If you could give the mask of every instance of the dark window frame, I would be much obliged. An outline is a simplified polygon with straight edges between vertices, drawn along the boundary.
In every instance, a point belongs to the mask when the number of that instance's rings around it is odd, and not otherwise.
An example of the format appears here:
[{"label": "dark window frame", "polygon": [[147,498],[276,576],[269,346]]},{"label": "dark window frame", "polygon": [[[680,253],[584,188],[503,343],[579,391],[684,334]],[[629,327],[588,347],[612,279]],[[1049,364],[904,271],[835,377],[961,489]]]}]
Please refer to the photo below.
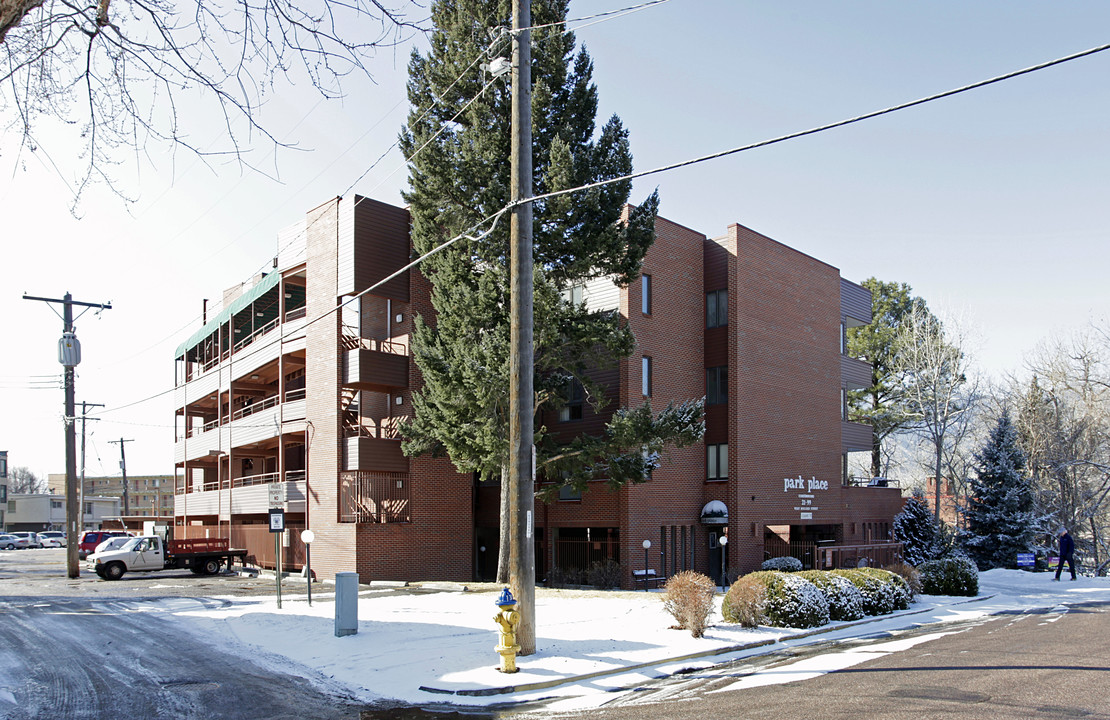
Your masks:
[{"label": "dark window frame", "polygon": [[728,400],[728,365],[706,368],[706,383],[705,387],[706,395],[706,405],[727,404]]},{"label": "dark window frame", "polygon": [[[707,482],[719,482],[728,480],[728,443],[715,443],[706,446],[706,478]],[[715,460],[716,472],[712,473],[710,459],[711,457]]]},{"label": "dark window frame", "polygon": [[648,274],[641,274],[641,311],[644,316],[652,316],[652,304],[653,300],[652,285],[652,275]]},{"label": "dark window frame", "polygon": [[720,290],[710,291],[706,293],[706,309],[705,316],[707,329],[727,326],[728,322],[728,292],[726,288]]}]

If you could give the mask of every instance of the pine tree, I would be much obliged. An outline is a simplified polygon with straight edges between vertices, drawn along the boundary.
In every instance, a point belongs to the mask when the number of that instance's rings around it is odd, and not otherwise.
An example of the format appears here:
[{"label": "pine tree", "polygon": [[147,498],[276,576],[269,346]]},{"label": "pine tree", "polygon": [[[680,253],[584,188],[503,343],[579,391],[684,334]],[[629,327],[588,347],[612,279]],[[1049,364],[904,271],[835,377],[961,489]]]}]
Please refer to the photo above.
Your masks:
[{"label": "pine tree", "polygon": [[[410,57],[408,90],[412,109],[400,143],[410,165],[410,189],[403,195],[411,210],[413,247],[421,256],[501,210],[509,202],[511,94],[506,81],[488,82],[476,69],[480,58],[508,55],[508,37],[500,30],[509,20],[510,4],[504,0],[441,0],[432,6],[431,51]],[[416,318],[412,350],[425,384],[414,396],[414,416],[404,429],[406,454],[446,453],[460,472],[477,472],[484,481],[501,476],[508,456],[509,339],[508,226],[503,221],[484,234],[476,233],[424,261],[420,271],[431,281],[434,318]],[[653,241],[658,199],[656,192],[625,214],[632,183],[623,181],[534,203],[534,387],[537,408],[559,409],[577,382],[595,411],[602,408],[604,394],[591,378],[591,372],[630,356],[635,341],[618,313],[593,311],[567,300],[565,291],[601,277],[625,286],[637,278],[645,254]],[[592,61],[584,49],[575,53],[575,36],[563,30],[568,0],[534,0],[532,7],[532,95],[534,189],[537,195],[627,175],[633,168],[627,133],[616,115],[596,130],[597,91],[592,82]],[[701,439],[701,401],[666,408],[656,416],[648,405],[616,411],[603,437],[582,436],[560,446],[538,426],[535,433],[539,473],[582,488],[589,479],[605,476],[613,486],[644,480],[667,441],[682,445]],[[505,580],[507,509],[503,501],[500,580]]]},{"label": "pine tree", "polygon": [[944,550],[943,534],[921,493],[918,489],[911,497],[907,499],[901,512],[894,517],[893,524],[895,539],[903,543],[903,555],[905,562],[916,567],[930,560],[936,559],[942,555]]},{"label": "pine tree", "polygon": [[967,507],[964,512],[967,527],[961,534],[961,543],[981,570],[999,567],[1016,568],[1017,553],[1030,551],[1039,529],[1030,483],[1025,471],[1026,463],[1025,456],[1018,444],[1018,436],[1007,412],[1000,417],[981,451],[976,455],[977,477],[971,480]]}]

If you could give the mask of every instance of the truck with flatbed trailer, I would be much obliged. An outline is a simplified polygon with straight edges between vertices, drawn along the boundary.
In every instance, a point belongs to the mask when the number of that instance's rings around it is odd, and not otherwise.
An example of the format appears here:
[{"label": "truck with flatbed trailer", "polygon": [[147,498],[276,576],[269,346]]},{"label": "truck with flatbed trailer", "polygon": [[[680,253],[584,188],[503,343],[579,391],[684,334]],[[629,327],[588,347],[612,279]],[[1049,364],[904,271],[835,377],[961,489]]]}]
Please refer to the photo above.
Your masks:
[{"label": "truck with flatbed trailer", "polygon": [[97,575],[106,580],[119,580],[126,572],[147,572],[171,569],[188,569],[199,575],[215,575],[224,566],[230,570],[235,558],[244,559],[248,550],[231,548],[228,538],[207,538],[168,540],[158,535],[145,535],[134,538],[120,548],[87,557]]}]

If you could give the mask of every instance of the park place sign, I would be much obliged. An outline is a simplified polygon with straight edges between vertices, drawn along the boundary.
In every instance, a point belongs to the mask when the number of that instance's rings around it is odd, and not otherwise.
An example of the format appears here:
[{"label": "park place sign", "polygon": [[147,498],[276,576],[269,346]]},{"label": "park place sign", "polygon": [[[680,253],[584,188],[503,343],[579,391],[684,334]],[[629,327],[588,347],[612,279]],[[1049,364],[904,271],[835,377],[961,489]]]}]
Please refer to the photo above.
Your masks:
[{"label": "park place sign", "polygon": [[812,520],[814,512],[818,511],[819,507],[813,503],[816,498],[814,492],[828,490],[829,485],[827,480],[818,481],[814,475],[808,481],[800,475],[796,478],[784,478],[784,492],[801,491],[797,496],[798,503],[793,509],[799,513],[799,520]]}]

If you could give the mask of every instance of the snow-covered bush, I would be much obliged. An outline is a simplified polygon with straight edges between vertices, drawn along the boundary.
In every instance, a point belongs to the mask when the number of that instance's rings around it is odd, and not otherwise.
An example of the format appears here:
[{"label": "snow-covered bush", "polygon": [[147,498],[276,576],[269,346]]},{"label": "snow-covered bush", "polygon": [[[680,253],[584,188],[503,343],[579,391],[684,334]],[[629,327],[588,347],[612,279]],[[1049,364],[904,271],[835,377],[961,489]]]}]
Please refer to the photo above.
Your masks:
[{"label": "snow-covered bush", "polygon": [[867,569],[842,569],[829,571],[843,577],[853,584],[862,593],[864,612],[868,615],[878,615],[890,613],[897,609],[903,596],[902,590],[887,579]]},{"label": "snow-covered bush", "polygon": [[866,567],[858,571],[875,578],[890,586],[893,598],[893,610],[907,610],[913,598],[913,593],[907,581],[901,576],[891,571],[883,569]]},{"label": "snow-covered bush", "polygon": [[709,623],[709,618],[712,612],[716,588],[714,581],[706,575],[692,571],[684,571],[673,576],[667,580],[662,598],[665,610],[675,618],[678,628],[688,629],[693,637],[697,638],[702,636]]},{"label": "snow-covered bush", "polygon": [[864,618],[864,600],[861,591],[846,578],[826,571],[816,570],[801,571],[798,576],[810,581],[824,594],[828,603],[830,620],[835,621],[850,621]]},{"label": "snow-covered bush", "polygon": [[924,563],[920,568],[923,593],[932,595],[973,596],[978,595],[978,569],[975,563],[965,556],[952,556]]},{"label": "snow-covered bush", "polygon": [[[829,620],[829,606],[824,594],[812,583],[799,576],[779,571],[759,571],[742,577],[730,588],[725,600],[727,607],[725,619],[747,625],[762,624],[783,627],[808,628],[826,624]],[[753,604],[747,607],[742,606],[746,602]],[[757,623],[751,621],[758,616]],[[760,585],[763,592],[757,591]]]},{"label": "snow-covered bush", "polygon": [[761,565],[761,570],[768,571],[797,572],[801,571],[803,567],[801,561],[796,558],[788,556],[776,557],[763,561]]}]

